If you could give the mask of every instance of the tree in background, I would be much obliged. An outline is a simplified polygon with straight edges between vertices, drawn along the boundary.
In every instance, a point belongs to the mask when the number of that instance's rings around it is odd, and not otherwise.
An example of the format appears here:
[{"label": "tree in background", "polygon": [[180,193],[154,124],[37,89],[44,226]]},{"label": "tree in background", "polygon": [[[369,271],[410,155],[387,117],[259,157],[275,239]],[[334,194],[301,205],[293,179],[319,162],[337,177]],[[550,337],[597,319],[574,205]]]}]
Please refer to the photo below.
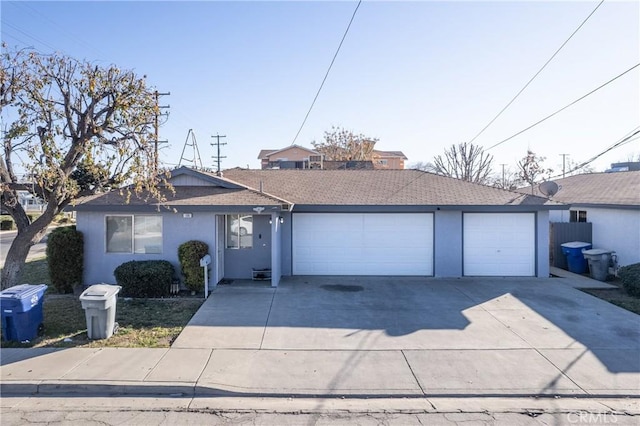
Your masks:
[{"label": "tree in background", "polygon": [[435,166],[430,162],[426,162],[420,161],[415,163],[408,167],[409,169],[418,170],[435,173]]},{"label": "tree in background", "polygon": [[494,174],[491,180],[491,186],[502,189],[509,190],[514,190],[522,186],[523,182],[519,175],[519,172],[514,170],[510,168],[505,168],[504,164],[500,174]]},{"label": "tree in background", "polygon": [[531,187],[532,194],[534,194],[534,186],[535,184],[541,176],[553,173],[553,169],[548,168],[544,168],[542,164],[546,158],[544,157],[538,156],[529,149],[526,156],[518,162],[519,176],[522,180],[524,182],[528,183]]},{"label": "tree in background", "polygon": [[316,151],[324,155],[325,159],[333,161],[372,161],[375,159],[374,148],[375,144],[379,140],[376,138],[370,138],[360,134],[356,134],[343,128],[332,127],[330,131],[325,131],[324,136],[324,140],[321,142],[312,141],[312,145]]},{"label": "tree in background", "polygon": [[433,171],[438,174],[459,179],[470,182],[485,184],[490,183],[490,176],[492,172],[492,166],[493,156],[485,153],[482,147],[469,143],[465,142],[457,145],[452,145],[445,151],[444,156],[438,155],[434,158],[433,167]]},{"label": "tree in background", "polygon": [[[45,55],[30,50],[10,51],[3,44],[0,60],[0,110],[3,120],[3,148],[0,159],[0,188],[3,208],[11,215],[17,226],[17,235],[8,251],[1,277],[3,288],[15,285],[30,248],[42,238],[55,216],[76,199],[110,188],[128,184],[128,196],[145,191],[156,198],[161,199],[154,146],[154,120],[158,110],[154,94],[144,80],[130,71],[121,70],[114,66],[100,67],[62,55]],[[45,201],[46,207],[41,216],[31,222],[19,201],[18,191],[27,191]]]}]

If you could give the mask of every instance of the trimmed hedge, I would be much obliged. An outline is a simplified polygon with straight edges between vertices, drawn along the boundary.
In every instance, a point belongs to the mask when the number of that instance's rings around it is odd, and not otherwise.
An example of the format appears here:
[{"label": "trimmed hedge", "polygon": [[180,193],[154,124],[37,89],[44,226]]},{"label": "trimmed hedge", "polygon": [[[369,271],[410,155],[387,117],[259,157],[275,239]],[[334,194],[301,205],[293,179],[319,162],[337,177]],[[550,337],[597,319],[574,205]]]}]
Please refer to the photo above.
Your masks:
[{"label": "trimmed hedge", "polygon": [[46,251],[48,268],[52,286],[56,289],[58,293],[72,293],[75,286],[81,285],[83,280],[83,257],[84,247],[83,234],[79,231],[77,231],[75,226],[54,228],[49,235],[47,241]]},{"label": "trimmed hedge", "polygon": [[14,221],[11,219],[4,219],[0,221],[0,230],[10,230],[14,229]]},{"label": "trimmed hedge", "polygon": [[174,273],[174,268],[172,264],[165,260],[151,260],[147,261],[130,261],[122,264],[115,269],[114,273],[117,284],[122,287],[120,294],[125,297],[152,298],[155,297],[168,297],[170,293],[170,288]]},{"label": "trimmed hedge", "polygon": [[618,274],[621,279],[624,288],[629,295],[636,297],[640,297],[640,263],[636,263],[619,268]]},{"label": "trimmed hedge", "polygon": [[208,253],[208,245],[202,241],[192,240],[180,245],[178,249],[178,256],[181,267],[182,273],[185,278],[185,283],[186,287],[193,291],[197,291],[202,289],[204,281],[204,268],[200,266],[200,259]]}]

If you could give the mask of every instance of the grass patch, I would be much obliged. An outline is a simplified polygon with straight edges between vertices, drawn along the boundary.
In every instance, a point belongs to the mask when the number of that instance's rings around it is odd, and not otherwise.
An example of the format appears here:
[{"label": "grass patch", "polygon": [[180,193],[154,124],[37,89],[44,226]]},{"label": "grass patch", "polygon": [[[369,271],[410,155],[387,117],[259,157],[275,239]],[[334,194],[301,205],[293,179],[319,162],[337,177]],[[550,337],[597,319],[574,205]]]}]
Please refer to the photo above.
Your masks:
[{"label": "grass patch", "polygon": [[44,327],[44,335],[28,343],[1,341],[1,347],[169,347],[203,302],[201,298],[147,299],[118,299],[116,309],[116,321],[119,325],[118,332],[106,340],[89,340],[87,335],[85,313],[77,296],[68,295],[45,294],[43,305]]},{"label": "grass patch", "polygon": [[40,284],[45,284],[51,286],[51,281],[49,275],[48,265],[46,257],[26,262],[20,273],[19,283]]},{"label": "grass patch", "polygon": [[[629,295],[622,287],[615,287],[617,288],[603,289],[580,289],[584,292],[599,298],[634,313],[640,315],[640,298]],[[609,282],[609,284],[618,286],[619,282]]]}]

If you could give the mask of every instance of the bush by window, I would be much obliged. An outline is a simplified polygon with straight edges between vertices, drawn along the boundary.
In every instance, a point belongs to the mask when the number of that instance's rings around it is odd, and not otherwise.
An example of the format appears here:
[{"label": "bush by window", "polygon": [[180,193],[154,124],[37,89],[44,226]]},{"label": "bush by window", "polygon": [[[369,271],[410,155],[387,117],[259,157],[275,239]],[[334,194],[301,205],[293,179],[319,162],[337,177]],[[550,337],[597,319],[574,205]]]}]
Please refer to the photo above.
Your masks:
[{"label": "bush by window", "polygon": [[158,254],[162,253],[162,217],[158,215],[112,215],[106,217],[106,249],[107,253],[129,253],[152,254]]}]

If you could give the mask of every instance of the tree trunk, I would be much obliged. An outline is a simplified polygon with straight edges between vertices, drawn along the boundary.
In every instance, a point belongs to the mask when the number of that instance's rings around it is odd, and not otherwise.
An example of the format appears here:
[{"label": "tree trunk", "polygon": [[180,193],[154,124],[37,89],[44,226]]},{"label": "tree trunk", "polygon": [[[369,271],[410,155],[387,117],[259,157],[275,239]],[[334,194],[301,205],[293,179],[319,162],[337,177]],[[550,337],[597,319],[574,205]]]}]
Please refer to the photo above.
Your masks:
[{"label": "tree trunk", "polygon": [[48,206],[44,213],[40,217],[23,229],[19,229],[16,237],[12,243],[7,254],[0,278],[2,290],[19,284],[20,273],[23,268],[31,246],[39,242],[45,235],[49,225],[53,220],[57,209],[52,206]]}]

